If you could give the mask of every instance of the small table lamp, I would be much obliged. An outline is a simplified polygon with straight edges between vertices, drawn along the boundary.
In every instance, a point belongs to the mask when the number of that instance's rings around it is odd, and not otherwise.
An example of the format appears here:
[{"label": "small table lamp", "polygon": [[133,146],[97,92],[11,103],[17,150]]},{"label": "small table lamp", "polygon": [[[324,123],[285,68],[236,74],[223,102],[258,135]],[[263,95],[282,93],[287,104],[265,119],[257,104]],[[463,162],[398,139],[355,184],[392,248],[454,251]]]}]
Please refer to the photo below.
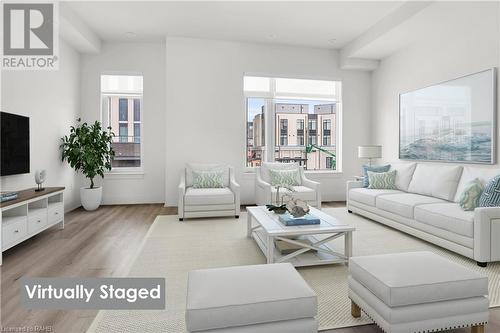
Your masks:
[{"label": "small table lamp", "polygon": [[358,146],[358,157],[361,158],[365,158],[369,160],[369,164],[371,167],[372,163],[372,159],[377,158],[381,158],[382,156],[382,146],[380,145],[365,145],[363,146]]}]

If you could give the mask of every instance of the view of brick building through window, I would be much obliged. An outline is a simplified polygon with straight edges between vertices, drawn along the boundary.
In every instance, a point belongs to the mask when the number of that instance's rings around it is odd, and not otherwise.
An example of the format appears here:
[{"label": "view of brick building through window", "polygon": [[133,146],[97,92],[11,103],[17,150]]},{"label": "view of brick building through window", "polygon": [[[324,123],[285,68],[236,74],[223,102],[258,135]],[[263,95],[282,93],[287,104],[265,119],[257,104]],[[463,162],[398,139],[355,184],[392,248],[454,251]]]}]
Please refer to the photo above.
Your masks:
[{"label": "view of brick building through window", "polygon": [[[286,103],[274,103],[275,127],[275,137],[274,160],[280,162],[297,162],[308,170],[314,170],[335,169],[335,160],[336,134],[335,130],[336,118],[336,103],[323,103],[319,101],[311,101],[307,104],[297,104],[290,101]],[[262,163],[265,143],[265,136],[263,130],[265,126],[264,122],[265,106],[261,106],[261,113],[255,115],[253,119],[247,123],[247,166],[258,166]]]},{"label": "view of brick building through window", "polygon": [[111,130],[115,135],[112,146],[115,152],[115,156],[112,162],[112,168],[137,168],[141,167],[141,144],[142,112],[142,76],[116,75],[101,75],[102,116],[103,126],[111,126]]},{"label": "view of brick building through window", "polygon": [[253,76],[244,76],[244,92],[246,99],[246,167],[258,167],[264,162],[297,163],[308,170],[339,170],[341,165],[339,148],[340,132],[340,118],[342,111],[342,85],[340,81],[317,80],[294,78],[280,78]]}]

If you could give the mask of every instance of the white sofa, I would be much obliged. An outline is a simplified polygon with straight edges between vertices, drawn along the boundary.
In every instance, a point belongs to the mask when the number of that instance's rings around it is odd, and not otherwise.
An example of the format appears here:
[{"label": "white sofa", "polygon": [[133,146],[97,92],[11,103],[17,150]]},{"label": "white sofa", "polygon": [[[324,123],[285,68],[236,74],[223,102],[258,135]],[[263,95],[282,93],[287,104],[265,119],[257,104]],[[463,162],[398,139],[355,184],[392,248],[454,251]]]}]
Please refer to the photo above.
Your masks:
[{"label": "white sofa", "polygon": [[[321,196],[320,183],[307,179],[304,173],[304,169],[295,163],[264,162],[256,172],[255,193],[257,205],[263,205],[272,203],[277,204],[281,203],[276,203],[276,188],[271,185],[270,173],[269,170],[298,170],[299,172],[298,186],[293,186],[293,197],[306,201],[309,205],[321,209]],[[280,202],[282,196],[290,193],[290,191],[284,188],[280,188]]]},{"label": "white sofa", "polygon": [[[178,187],[178,214],[180,222],[185,218],[209,217],[224,216],[232,216],[239,217],[240,209],[240,187],[235,178],[234,168],[221,164],[201,164],[189,163],[186,167],[181,176],[180,183]],[[221,188],[193,188],[193,170],[220,170],[224,172],[223,180],[225,186]]]},{"label": "white sofa", "polygon": [[362,181],[348,181],[347,186],[347,208],[349,212],[354,212],[445,248],[477,261],[480,266],[486,266],[487,262],[500,261],[500,207],[480,207],[472,211],[465,211],[461,209],[458,203],[460,195],[468,182],[476,178],[480,179],[483,184],[500,173],[499,169],[485,167],[448,165],[425,163],[402,163],[392,165],[390,169],[397,170],[396,181],[397,190],[385,190],[362,188]]}]

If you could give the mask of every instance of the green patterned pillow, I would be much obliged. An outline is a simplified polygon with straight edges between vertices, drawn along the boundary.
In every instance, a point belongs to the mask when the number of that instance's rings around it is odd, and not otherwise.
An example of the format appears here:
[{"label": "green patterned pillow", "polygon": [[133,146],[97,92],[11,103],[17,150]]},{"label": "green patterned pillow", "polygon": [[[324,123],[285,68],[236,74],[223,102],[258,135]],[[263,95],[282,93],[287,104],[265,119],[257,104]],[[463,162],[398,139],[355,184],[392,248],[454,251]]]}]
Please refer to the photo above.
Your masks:
[{"label": "green patterned pillow", "polygon": [[193,188],[224,188],[224,182],[223,178],[224,172],[222,171],[196,171],[192,170],[193,178]]},{"label": "green patterned pillow", "polygon": [[297,170],[275,170],[269,169],[270,178],[272,187],[273,186],[298,186],[299,184],[298,180],[299,176],[299,171]]},{"label": "green patterned pillow", "polygon": [[475,208],[479,206],[479,200],[484,189],[484,187],[480,180],[477,178],[467,183],[463,191],[460,196],[459,200],[459,204],[462,209],[466,211],[471,211],[475,209]]},{"label": "green patterned pillow", "polygon": [[373,189],[397,189],[395,184],[396,178],[396,170],[386,172],[377,172],[367,171],[369,183],[368,188]]}]

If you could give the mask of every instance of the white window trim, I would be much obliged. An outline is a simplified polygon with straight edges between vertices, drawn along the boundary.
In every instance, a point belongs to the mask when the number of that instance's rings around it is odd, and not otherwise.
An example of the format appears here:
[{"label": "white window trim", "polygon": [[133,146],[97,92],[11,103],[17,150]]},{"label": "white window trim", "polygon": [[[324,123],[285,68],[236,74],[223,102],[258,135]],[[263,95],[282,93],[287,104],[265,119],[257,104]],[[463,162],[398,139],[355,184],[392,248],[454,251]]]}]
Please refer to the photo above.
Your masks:
[{"label": "white window trim", "polygon": [[[140,145],[141,157],[140,155],[141,167],[124,167],[112,168],[111,170],[104,173],[105,177],[107,176],[111,176],[110,179],[138,178],[137,177],[141,178],[145,175],[144,140],[143,132],[144,115],[143,100],[144,92],[140,93],[126,92],[128,93],[104,92],[102,91],[102,87],[100,85],[100,120],[105,127],[109,126],[109,118],[104,125],[103,119],[104,111],[102,108],[102,104],[103,97],[118,96],[127,96],[127,98],[140,98],[140,103],[141,113],[140,128],[141,138]],[[129,75],[143,76],[142,74],[120,73],[101,73],[101,75],[116,75],[131,76]],[[136,122],[132,122],[135,124]]]},{"label": "white window trim", "polygon": [[[266,77],[270,79],[270,91],[244,91],[245,109],[245,125],[248,120],[248,98],[262,98],[266,103],[264,115],[265,119],[265,141],[266,143],[263,154],[264,158],[263,162],[267,161],[271,162],[275,162],[274,150],[276,146],[276,140],[275,131],[276,127],[274,122],[268,120],[274,118],[275,99],[287,99],[322,100],[337,103],[337,111],[335,119],[336,137],[335,151],[336,155],[336,170],[305,170],[305,173],[324,174],[342,174],[342,109],[342,91],[343,81],[339,79],[302,77],[274,76],[259,74],[255,74],[245,73],[244,76],[249,76]],[[276,93],[276,78],[302,79],[311,80],[319,80],[339,82],[335,96],[318,94],[287,94],[285,95]],[[245,161],[244,159],[245,172],[250,173],[255,173],[258,167],[250,167],[246,166],[247,161],[246,146],[245,141]]]}]

